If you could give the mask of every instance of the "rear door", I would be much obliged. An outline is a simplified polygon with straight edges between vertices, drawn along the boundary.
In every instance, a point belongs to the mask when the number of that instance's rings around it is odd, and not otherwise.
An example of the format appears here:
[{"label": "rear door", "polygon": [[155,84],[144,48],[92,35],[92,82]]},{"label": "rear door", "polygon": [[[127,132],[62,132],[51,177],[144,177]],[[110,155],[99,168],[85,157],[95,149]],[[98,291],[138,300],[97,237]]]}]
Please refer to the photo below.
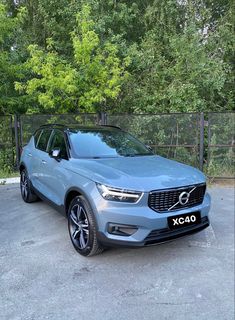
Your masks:
[{"label": "rear door", "polygon": [[46,190],[45,181],[45,176],[47,173],[46,167],[48,154],[48,147],[50,138],[52,133],[52,129],[43,129],[39,137],[32,155],[32,173],[31,180],[35,188],[44,195],[46,196],[48,190]]},{"label": "rear door", "polygon": [[23,147],[23,155],[25,166],[26,164],[28,174],[31,182],[35,185],[35,177],[37,169],[37,164],[38,166],[37,159],[38,161],[37,155],[37,151],[36,146],[39,138],[41,134],[42,130],[39,130],[35,132],[35,133],[32,137],[27,145]]}]

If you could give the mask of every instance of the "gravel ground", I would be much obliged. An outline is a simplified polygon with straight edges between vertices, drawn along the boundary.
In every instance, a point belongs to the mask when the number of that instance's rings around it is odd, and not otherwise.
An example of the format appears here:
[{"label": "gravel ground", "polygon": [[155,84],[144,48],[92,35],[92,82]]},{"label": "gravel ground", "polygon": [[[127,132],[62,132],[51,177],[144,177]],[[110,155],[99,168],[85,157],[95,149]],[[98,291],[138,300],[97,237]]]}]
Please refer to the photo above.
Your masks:
[{"label": "gravel ground", "polygon": [[234,319],[234,189],[230,187],[211,187],[210,192],[212,196],[211,226],[200,233],[157,246],[139,249],[111,249],[98,256],[87,258],[79,256],[72,247],[68,236],[66,219],[45,203],[26,204],[21,200],[18,184],[0,186],[0,319],[26,320],[63,319],[77,320],[138,319],[158,320],[171,319],[230,320]]}]

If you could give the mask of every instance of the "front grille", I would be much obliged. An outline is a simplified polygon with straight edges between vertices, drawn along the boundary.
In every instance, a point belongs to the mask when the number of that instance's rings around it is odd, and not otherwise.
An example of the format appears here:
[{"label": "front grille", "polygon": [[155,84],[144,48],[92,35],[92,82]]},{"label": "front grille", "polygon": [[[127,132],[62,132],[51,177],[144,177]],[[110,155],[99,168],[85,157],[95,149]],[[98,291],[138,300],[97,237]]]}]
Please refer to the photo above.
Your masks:
[{"label": "front grille", "polygon": [[[148,206],[152,209],[158,212],[163,212],[172,210],[172,211],[195,206],[200,204],[204,201],[203,200],[205,193],[206,188],[206,184],[197,184],[199,185],[195,185],[184,187],[172,189],[168,189],[150,192],[148,202]],[[189,199],[187,203],[188,204],[183,205],[179,203],[179,197],[183,191],[184,192],[190,193]]]}]

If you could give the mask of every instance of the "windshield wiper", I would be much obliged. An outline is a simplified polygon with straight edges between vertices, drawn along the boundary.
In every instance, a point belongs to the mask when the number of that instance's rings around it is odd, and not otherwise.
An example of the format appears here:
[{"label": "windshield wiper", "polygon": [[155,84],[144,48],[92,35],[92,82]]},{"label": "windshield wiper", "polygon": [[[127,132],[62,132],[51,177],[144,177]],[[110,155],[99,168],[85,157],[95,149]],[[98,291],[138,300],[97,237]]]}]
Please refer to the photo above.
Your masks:
[{"label": "windshield wiper", "polygon": [[94,159],[107,159],[108,158],[109,159],[118,158],[118,156],[110,156],[106,155],[102,155],[100,156],[93,156],[89,158]]},{"label": "windshield wiper", "polygon": [[121,156],[128,157],[135,157],[135,154],[125,154]]},{"label": "windshield wiper", "polygon": [[144,156],[155,155],[151,153],[139,153],[137,154],[126,154],[122,156],[127,157],[133,157],[140,156]]}]

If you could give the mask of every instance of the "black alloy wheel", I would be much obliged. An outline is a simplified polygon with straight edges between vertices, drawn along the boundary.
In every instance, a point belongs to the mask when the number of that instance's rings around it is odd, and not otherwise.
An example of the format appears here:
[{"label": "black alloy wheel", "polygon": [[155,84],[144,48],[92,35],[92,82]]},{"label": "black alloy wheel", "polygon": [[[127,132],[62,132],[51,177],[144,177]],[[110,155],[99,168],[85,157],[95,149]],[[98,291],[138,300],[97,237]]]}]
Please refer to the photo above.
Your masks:
[{"label": "black alloy wheel", "polygon": [[80,254],[86,256],[90,256],[95,255],[102,252],[103,250],[102,246],[98,243],[97,238],[97,233],[93,213],[89,204],[87,200],[82,196],[76,196],[72,201],[69,208],[68,213],[68,227],[71,240],[74,247]]},{"label": "black alloy wheel", "polygon": [[75,243],[77,248],[81,250],[82,250],[87,246],[89,238],[89,228],[87,216],[86,212],[83,206],[82,205],[77,203],[71,208],[70,215],[70,230],[73,240]]}]

